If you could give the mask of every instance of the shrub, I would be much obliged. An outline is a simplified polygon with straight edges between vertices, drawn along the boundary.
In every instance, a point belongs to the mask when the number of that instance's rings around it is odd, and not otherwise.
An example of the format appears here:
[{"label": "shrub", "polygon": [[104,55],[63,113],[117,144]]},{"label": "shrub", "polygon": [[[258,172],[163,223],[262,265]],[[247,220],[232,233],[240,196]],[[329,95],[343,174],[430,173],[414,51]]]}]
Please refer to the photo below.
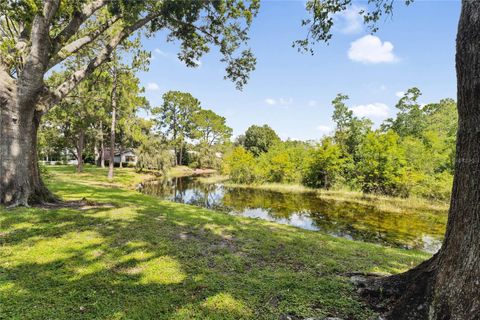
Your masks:
[{"label": "shrub", "polygon": [[404,150],[399,143],[399,136],[391,130],[384,133],[378,131],[374,132],[368,133],[365,139],[359,147],[359,156],[360,160],[357,165],[356,169],[359,175],[360,184],[363,192],[370,193],[377,193],[394,196],[400,196],[404,197],[408,196],[409,191],[407,187],[409,183],[409,177],[407,169],[407,163]]},{"label": "shrub", "polygon": [[260,177],[254,156],[250,152],[246,151],[243,147],[235,147],[230,153],[226,155],[223,163],[222,172],[227,175],[228,175],[231,180],[236,183],[246,184],[253,183],[258,181]]},{"label": "shrub", "polygon": [[289,142],[280,142],[273,146],[267,153],[263,153],[258,159],[260,169],[264,177],[265,181],[281,183],[297,183],[301,181],[306,166],[308,162],[310,148],[305,143]]},{"label": "shrub", "polygon": [[336,183],[344,169],[346,161],[344,157],[342,157],[342,151],[340,146],[332,143],[331,139],[325,139],[313,153],[303,177],[303,184],[309,187],[316,188],[322,188],[329,189]]}]

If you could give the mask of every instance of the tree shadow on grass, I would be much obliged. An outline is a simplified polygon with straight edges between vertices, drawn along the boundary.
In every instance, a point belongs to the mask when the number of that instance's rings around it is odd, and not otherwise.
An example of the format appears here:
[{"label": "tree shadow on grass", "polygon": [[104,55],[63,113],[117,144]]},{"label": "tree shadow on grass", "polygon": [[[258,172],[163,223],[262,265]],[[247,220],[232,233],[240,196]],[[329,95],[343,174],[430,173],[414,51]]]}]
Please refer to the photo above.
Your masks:
[{"label": "tree shadow on grass", "polygon": [[0,319],[277,319],[286,314],[302,317],[331,315],[351,319],[363,319],[371,313],[358,301],[351,285],[341,274],[352,270],[369,272],[378,269],[388,272],[395,272],[427,257],[422,255],[334,238],[320,234],[252,219],[241,219],[189,206],[166,202],[134,192],[115,188],[101,188],[79,183],[57,183],[53,189],[61,195],[72,195],[114,205],[81,210],[74,208],[46,209],[38,208],[7,210],[0,209],[1,236],[0,241]]}]

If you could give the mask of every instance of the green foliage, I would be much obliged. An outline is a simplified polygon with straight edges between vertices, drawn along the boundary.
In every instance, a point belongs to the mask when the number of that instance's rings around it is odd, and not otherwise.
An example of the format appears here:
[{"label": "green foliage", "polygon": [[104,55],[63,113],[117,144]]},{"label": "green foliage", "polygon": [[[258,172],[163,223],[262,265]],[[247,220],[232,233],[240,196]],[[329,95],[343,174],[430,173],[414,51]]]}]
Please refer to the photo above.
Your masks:
[{"label": "green foliage", "polygon": [[[335,16],[349,9],[354,4],[354,0],[346,0],[342,1],[334,0],[307,0],[305,7],[310,16],[302,20],[301,25],[308,28],[306,38],[294,41],[293,46],[298,48],[299,51],[314,53],[313,46],[318,42],[324,42],[328,43],[332,37],[332,28],[334,25]],[[393,13],[393,5],[394,1],[376,0],[369,0],[366,8],[360,10],[358,14],[362,17],[364,22],[369,28],[372,33],[378,31],[378,22],[385,16],[390,17]],[[402,0],[407,6],[415,1],[413,0]]]},{"label": "green foliage", "polygon": [[345,167],[346,160],[342,155],[341,147],[337,144],[332,143],[331,139],[327,138],[322,141],[313,153],[303,176],[303,184],[309,187],[329,189],[338,181]]},{"label": "green foliage", "polygon": [[[161,130],[175,151],[176,155],[176,164],[179,165],[187,164],[191,166],[202,168],[207,167],[215,168],[219,166],[219,160],[217,154],[222,149],[221,146],[228,142],[229,138],[231,137],[232,129],[226,125],[226,119],[211,110],[201,109],[200,102],[189,93],[174,91],[169,91],[163,95],[163,104],[159,107],[153,108],[152,112],[155,117],[157,128]],[[187,153],[187,140],[196,144]]]},{"label": "green foliage", "polygon": [[366,118],[359,118],[353,115],[353,112],[346,106],[345,102],[349,99],[347,95],[339,94],[332,102],[334,109],[332,120],[335,122],[336,126],[334,134],[334,141],[341,146],[343,152],[350,155],[356,161],[356,154],[359,146],[368,132],[370,132],[373,124],[371,120]]},{"label": "green foliage", "polygon": [[152,113],[155,117],[155,120],[159,129],[163,129],[166,136],[170,141],[170,144],[175,148],[176,158],[176,165],[183,165],[183,159],[182,155],[187,138],[193,138],[195,128],[194,115],[200,111],[200,101],[195,98],[189,93],[177,91],[169,91],[163,95],[163,104],[160,106],[152,109]]},{"label": "green foliage", "polygon": [[362,191],[369,193],[379,193],[388,195],[403,196],[408,196],[408,191],[405,186],[407,177],[407,162],[404,149],[400,146],[399,135],[390,130],[385,133],[377,131],[369,133],[359,148],[359,155],[360,159],[356,169],[358,172]]},{"label": "green foliage", "polygon": [[399,101],[396,106],[399,111],[397,114],[395,119],[387,119],[383,126],[384,130],[392,129],[401,137],[411,136],[420,138],[427,124],[428,112],[428,108],[423,108],[418,101],[421,94],[420,90],[416,87],[409,89]]},{"label": "green foliage", "polygon": [[[221,55],[221,61],[225,63],[225,78],[231,79],[240,90],[248,80],[250,74],[255,68],[256,60],[248,46],[248,32],[253,19],[258,14],[260,0],[183,1],[177,0],[159,1],[155,0],[135,1],[123,0],[107,1],[91,15],[82,12],[86,4],[94,5],[100,2],[88,0],[62,0],[51,21],[47,27],[52,44],[60,49],[58,54],[52,49],[51,57],[53,64],[62,65],[63,58],[83,56],[95,57],[108,43],[122,32],[127,34],[122,38],[131,39],[130,35],[138,30],[136,25],[145,26],[147,36],[150,37],[161,31],[167,34],[168,41],[177,41],[180,46],[179,59],[190,67],[195,67],[202,56],[210,51],[212,47],[217,47]],[[28,38],[36,15],[43,15],[44,2],[37,0],[6,0],[0,2],[0,61],[12,74],[20,72],[31,45]],[[75,41],[83,37],[89,39],[79,50],[70,48],[78,45]],[[74,19],[86,19],[79,26],[77,31]],[[27,41],[19,40],[27,37]],[[73,30],[73,35],[68,34]]]},{"label": "green foliage", "polygon": [[453,175],[446,171],[430,175],[421,175],[415,182],[411,187],[411,194],[427,199],[445,201],[450,199],[452,189],[453,181]]},{"label": "green foliage", "polygon": [[263,181],[269,182],[286,183],[298,183],[301,181],[303,172],[308,161],[310,151],[310,147],[304,143],[291,141],[279,142],[272,146],[267,152],[260,155],[258,159],[258,165],[263,177]]},{"label": "green foliage", "polygon": [[276,133],[272,128],[265,124],[266,125],[261,126],[253,125],[248,128],[245,133],[245,137],[243,141],[243,145],[245,149],[252,153],[256,157],[263,153],[268,151],[270,147],[280,141],[280,139]]},{"label": "green foliage", "polygon": [[242,147],[239,146],[234,148],[230,153],[225,156],[222,169],[223,173],[229,176],[232,181],[236,183],[247,184],[253,183],[258,181],[259,176],[258,167],[255,159],[253,155]]},{"label": "green foliage", "polygon": [[224,143],[229,140],[232,134],[232,129],[226,125],[226,119],[211,110],[202,109],[197,112],[193,114],[193,119],[192,119],[194,128],[193,131],[193,138],[199,139],[201,143],[211,146]]},{"label": "green foliage", "polygon": [[156,170],[160,172],[165,175],[171,167],[173,163],[173,155],[167,150],[165,145],[159,137],[151,136],[146,139],[144,139],[142,143],[135,151],[137,156],[137,160],[136,165],[137,170],[141,171],[145,169],[150,170]]}]

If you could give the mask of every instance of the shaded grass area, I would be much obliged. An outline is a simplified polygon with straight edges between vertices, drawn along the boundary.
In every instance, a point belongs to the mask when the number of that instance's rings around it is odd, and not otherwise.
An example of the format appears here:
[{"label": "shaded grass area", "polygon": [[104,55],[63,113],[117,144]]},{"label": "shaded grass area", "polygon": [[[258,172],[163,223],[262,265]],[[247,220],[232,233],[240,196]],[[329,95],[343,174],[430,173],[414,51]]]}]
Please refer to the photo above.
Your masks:
[{"label": "shaded grass area", "polygon": [[283,314],[303,318],[310,317],[337,316],[346,319],[366,319],[372,314],[359,300],[345,273],[353,271],[396,273],[407,269],[429,257],[424,253],[395,249],[332,237],[322,234],[259,220],[235,217],[190,206],[163,201],[118,186],[131,185],[131,181],[138,178],[131,169],[117,170],[116,180],[111,184],[101,178],[102,169],[87,168],[85,173],[76,176],[72,167],[54,167],[48,183],[51,189],[66,200],[87,199],[104,205],[54,209],[34,208],[0,209],[0,319],[279,319]]}]

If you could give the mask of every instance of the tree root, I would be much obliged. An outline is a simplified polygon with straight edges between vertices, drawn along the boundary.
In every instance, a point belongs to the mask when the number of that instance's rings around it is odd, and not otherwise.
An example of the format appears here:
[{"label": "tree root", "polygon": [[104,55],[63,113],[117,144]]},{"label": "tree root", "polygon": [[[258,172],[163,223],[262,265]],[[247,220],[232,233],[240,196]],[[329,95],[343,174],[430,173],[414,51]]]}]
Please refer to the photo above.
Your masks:
[{"label": "tree root", "polygon": [[437,260],[437,254],[415,268],[401,274],[389,276],[382,276],[378,274],[373,274],[351,273],[351,280],[358,289],[357,291],[361,296],[373,310],[381,314],[381,319],[404,320],[417,320],[428,319],[429,306],[432,300]]}]

